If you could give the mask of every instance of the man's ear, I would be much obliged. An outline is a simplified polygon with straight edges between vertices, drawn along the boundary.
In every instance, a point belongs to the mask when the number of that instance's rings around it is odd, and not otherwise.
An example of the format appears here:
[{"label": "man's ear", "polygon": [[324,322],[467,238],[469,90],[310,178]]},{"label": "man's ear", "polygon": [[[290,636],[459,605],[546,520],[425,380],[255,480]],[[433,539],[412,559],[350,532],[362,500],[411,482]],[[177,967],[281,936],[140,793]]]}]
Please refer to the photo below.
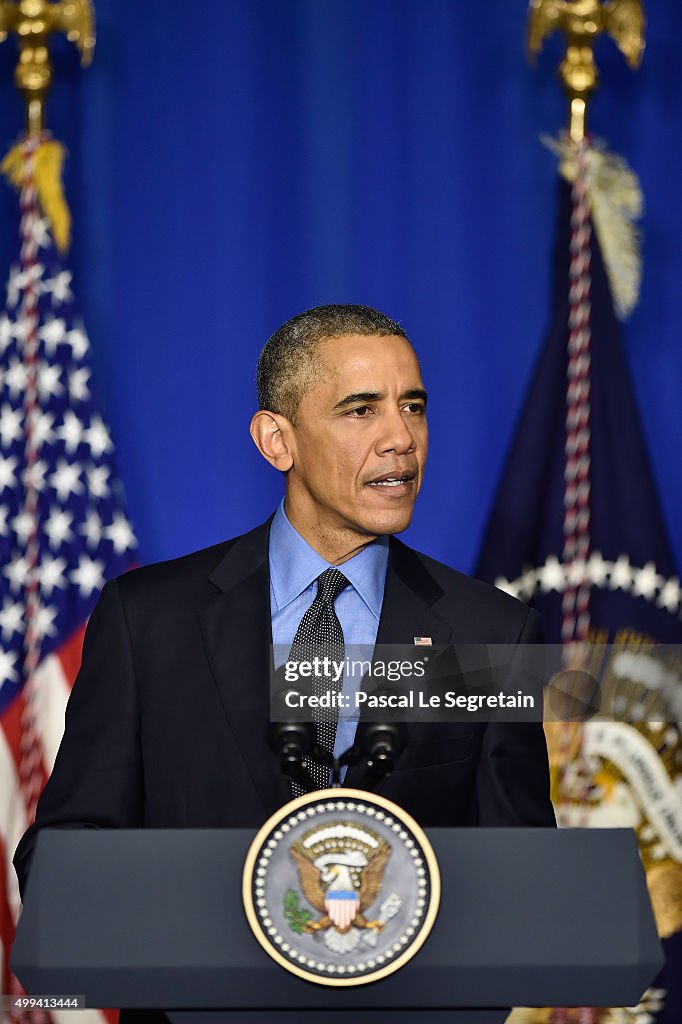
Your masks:
[{"label": "man's ear", "polygon": [[286,417],[268,411],[260,410],[253,416],[250,426],[250,434],[260,453],[272,466],[282,472],[287,472],[293,464],[293,457],[289,441],[291,428],[291,423]]}]

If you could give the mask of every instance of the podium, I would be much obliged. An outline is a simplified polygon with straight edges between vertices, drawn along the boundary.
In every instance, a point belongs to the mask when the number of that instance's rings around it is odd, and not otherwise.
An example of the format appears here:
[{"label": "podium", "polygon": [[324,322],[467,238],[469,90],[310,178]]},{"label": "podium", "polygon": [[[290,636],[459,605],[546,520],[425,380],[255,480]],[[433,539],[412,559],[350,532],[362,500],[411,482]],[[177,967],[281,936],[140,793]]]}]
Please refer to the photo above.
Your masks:
[{"label": "podium", "polygon": [[271,960],[252,935],[241,903],[242,868],[253,834],[246,830],[44,830],[38,838],[25,904],[10,964],[29,994],[84,995],[86,1007],[164,1008],[176,1022],[260,1024],[352,1019],[353,1024],[422,1021],[485,1024],[504,1020],[510,1006],[636,1005],[663,962],[634,833],[629,830],[478,829],[426,830],[440,865],[442,888],[441,908],[429,938],[410,962],[389,977],[354,988],[330,989],[296,977]]}]

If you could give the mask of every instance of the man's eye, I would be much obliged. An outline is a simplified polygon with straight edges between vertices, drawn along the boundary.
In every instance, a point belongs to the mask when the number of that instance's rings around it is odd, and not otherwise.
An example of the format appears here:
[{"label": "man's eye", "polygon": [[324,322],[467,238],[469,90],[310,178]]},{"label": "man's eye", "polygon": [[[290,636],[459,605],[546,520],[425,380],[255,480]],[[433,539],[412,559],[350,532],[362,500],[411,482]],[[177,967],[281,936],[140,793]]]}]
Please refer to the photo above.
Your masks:
[{"label": "man's eye", "polygon": [[354,418],[366,418],[371,411],[371,407],[366,405],[366,406],[357,407],[349,411],[348,415]]},{"label": "man's eye", "polygon": [[425,407],[422,403],[418,402],[414,402],[404,406],[404,409],[410,413],[416,415],[425,415]]}]

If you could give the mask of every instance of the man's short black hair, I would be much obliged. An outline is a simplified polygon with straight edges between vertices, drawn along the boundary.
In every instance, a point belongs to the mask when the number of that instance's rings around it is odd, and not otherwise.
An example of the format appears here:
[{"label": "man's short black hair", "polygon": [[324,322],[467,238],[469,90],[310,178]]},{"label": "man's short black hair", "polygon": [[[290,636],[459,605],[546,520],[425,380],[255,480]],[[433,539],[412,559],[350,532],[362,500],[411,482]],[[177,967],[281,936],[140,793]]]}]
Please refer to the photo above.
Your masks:
[{"label": "man's short black hair", "polygon": [[344,304],[318,306],[303,312],[289,320],[270,337],[260,355],[257,367],[257,388],[259,408],[278,413],[294,422],[300,401],[315,377],[315,349],[320,342],[345,335],[376,336],[400,336],[410,340],[402,327],[379,311],[367,306]]}]

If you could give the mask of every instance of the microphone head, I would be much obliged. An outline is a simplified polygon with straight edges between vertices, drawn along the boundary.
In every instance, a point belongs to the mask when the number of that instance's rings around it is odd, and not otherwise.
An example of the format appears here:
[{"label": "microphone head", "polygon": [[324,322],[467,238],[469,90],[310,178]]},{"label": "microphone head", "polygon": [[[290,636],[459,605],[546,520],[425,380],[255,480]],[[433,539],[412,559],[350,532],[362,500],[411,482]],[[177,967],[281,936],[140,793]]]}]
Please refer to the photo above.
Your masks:
[{"label": "microphone head", "polygon": [[312,750],[315,742],[315,731],[313,723],[293,722],[276,722],[269,724],[267,732],[267,742],[272,752],[281,758],[288,758],[293,755],[301,759]]},{"label": "microphone head", "polygon": [[291,707],[286,698],[290,693],[301,697],[301,691],[291,686],[286,686],[271,697],[271,716],[277,720],[270,722],[267,732],[267,741],[270,748],[277,756],[284,759],[295,758],[300,760],[311,751],[315,743],[315,724],[311,721],[301,721],[296,719],[296,709]]},{"label": "microphone head", "polygon": [[402,752],[406,745],[408,736],[408,730],[406,724],[402,722],[383,723],[370,721],[360,723],[356,740],[361,752],[361,757],[367,761],[367,781],[377,782],[384,778],[392,772],[396,760]]}]

